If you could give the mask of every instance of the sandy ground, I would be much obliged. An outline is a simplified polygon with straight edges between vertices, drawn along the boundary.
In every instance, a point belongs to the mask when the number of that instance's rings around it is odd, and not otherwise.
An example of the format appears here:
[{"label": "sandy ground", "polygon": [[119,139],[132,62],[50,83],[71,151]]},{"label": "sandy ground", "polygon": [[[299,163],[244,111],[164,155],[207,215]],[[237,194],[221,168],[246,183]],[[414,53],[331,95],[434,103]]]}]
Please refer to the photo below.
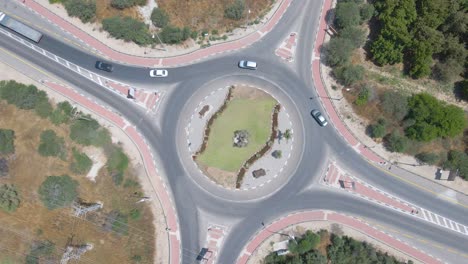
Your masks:
[{"label": "sandy ground", "polygon": [[[313,222],[309,222],[293,225],[281,231],[282,233],[294,235],[295,237],[299,237],[304,234],[308,230],[312,230],[316,232],[322,229],[325,229],[336,234],[348,236],[360,241],[364,241],[372,245],[377,249],[383,252],[388,252],[388,254],[393,256],[402,261],[407,261],[408,259],[412,259],[414,263],[422,263],[413,259],[401,252],[385,244],[362,233],[352,228],[346,226],[325,221],[315,221]],[[263,259],[271,252],[273,251],[273,243],[285,240],[288,238],[277,234],[273,234],[261,244],[251,256],[247,263],[250,264],[257,264],[262,263]]]},{"label": "sandy ground", "polygon": [[[96,23],[90,23],[84,24],[79,19],[69,17],[61,4],[50,4],[48,0],[34,0],[57,15],[67,21],[75,25],[79,28],[116,51],[126,54],[149,57],[166,57],[184,54],[200,49],[200,45],[193,40],[189,40],[182,44],[178,45],[158,45],[153,49],[149,47],[141,47],[133,43],[129,43],[110,37],[107,32],[103,31],[101,25]],[[242,28],[236,29],[231,33],[227,34],[228,38],[227,40],[210,41],[211,45],[234,40],[241,38],[261,28],[271,17],[277,9],[282,1],[276,0],[269,12],[261,19],[259,24],[249,26],[245,29]],[[147,6],[139,8],[141,14],[145,21],[148,21],[153,6],[158,6],[154,3],[154,0],[149,0]]]},{"label": "sandy ground", "polygon": [[[129,158],[132,166],[136,171],[144,192],[146,196],[154,197],[151,201],[152,205],[151,207],[154,218],[153,223],[155,227],[156,234],[154,263],[162,264],[167,263],[169,250],[167,231],[162,227],[166,225],[163,211],[159,201],[155,195],[153,189],[143,165],[143,161],[136,146],[126,134],[122,130],[106,120],[94,114],[87,109],[75,104],[71,100],[70,103],[78,108],[78,110],[86,114],[91,114],[100,124],[108,129],[112,135],[120,144]],[[34,85],[39,89],[46,91],[52,103],[56,103],[67,100],[67,98],[17,71],[6,64],[0,61],[0,80],[12,80],[29,85],[30,84]]]}]

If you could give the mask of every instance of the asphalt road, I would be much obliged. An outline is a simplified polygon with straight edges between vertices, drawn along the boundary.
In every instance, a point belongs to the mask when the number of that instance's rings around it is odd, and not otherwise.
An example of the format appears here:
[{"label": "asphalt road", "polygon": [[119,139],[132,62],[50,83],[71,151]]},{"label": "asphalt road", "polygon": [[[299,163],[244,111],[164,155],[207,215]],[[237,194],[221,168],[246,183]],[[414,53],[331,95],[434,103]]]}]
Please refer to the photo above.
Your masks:
[{"label": "asphalt road", "polygon": [[[172,191],[180,223],[183,258],[183,263],[192,263],[204,242],[204,232],[201,227],[206,215],[211,215],[218,219],[232,219],[230,231],[219,256],[218,263],[234,263],[242,248],[254,233],[262,227],[259,223],[271,221],[285,214],[299,210],[318,209],[334,210],[368,218],[406,231],[440,243],[462,252],[466,252],[467,238],[456,233],[376,205],[355,197],[313,185],[327,159],[332,156],[359,177],[406,200],[468,226],[468,210],[405,183],[384,173],[368,163],[350,147],[344,141],[331,126],[322,129],[310,118],[310,109],[321,107],[317,100],[308,100],[316,94],[312,84],[310,70],[312,51],[321,4],[317,1],[293,1],[287,12],[272,32],[246,49],[227,53],[193,65],[170,69],[168,78],[150,79],[147,69],[125,65],[116,65],[113,73],[99,73],[124,82],[166,89],[168,95],[160,114],[163,118],[157,122],[123,99],[45,58],[5,38],[0,38],[0,46],[20,56],[57,76],[114,109],[135,125],[146,138],[157,156]],[[297,139],[303,142],[295,161],[296,166],[288,180],[281,184],[279,190],[268,196],[261,198],[265,193],[224,192],[194,183],[191,177],[193,171],[187,170],[180,155],[186,147],[178,141],[187,104],[194,96],[215,79],[221,82],[220,76],[230,76],[240,82],[264,82],[281,89],[303,130]],[[76,64],[94,71],[95,56],[46,35],[40,43],[41,47]],[[289,67],[274,55],[274,49],[292,30],[299,33],[296,62]],[[237,62],[244,57],[259,62],[259,69],[254,72],[237,69]]]}]

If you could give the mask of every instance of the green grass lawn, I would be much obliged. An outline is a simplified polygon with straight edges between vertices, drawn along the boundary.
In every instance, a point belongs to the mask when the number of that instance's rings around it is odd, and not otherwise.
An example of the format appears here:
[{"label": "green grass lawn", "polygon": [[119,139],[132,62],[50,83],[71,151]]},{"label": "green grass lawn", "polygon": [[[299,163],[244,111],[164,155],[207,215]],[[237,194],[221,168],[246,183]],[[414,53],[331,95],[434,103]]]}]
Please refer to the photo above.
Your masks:
[{"label": "green grass lawn", "polygon": [[[233,99],[223,113],[216,119],[212,125],[206,149],[198,158],[198,161],[207,166],[214,167],[231,172],[237,172],[245,161],[258,151],[259,151],[269,138],[271,131],[271,117],[273,112],[273,108],[277,103],[273,98],[266,99],[249,100],[245,99]],[[234,147],[233,142],[234,131],[246,129],[250,135],[248,146],[242,148]]]}]

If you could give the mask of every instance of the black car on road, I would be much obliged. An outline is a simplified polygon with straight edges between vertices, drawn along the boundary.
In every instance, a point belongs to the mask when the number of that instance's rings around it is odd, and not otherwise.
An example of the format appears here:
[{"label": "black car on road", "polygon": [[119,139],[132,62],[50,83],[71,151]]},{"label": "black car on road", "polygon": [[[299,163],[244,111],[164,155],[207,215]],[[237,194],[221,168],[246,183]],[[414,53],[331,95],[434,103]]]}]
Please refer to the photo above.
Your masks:
[{"label": "black car on road", "polygon": [[112,72],[113,70],[113,65],[110,64],[102,61],[96,61],[95,67],[100,70],[102,70],[108,72]]}]

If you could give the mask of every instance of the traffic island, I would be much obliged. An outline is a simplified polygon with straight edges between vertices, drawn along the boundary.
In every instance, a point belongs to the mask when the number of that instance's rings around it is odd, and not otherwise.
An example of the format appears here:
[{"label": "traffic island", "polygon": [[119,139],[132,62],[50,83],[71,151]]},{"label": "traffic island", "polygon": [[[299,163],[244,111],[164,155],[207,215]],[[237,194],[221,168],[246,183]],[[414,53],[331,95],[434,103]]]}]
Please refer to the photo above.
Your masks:
[{"label": "traffic island", "polygon": [[210,179],[223,186],[230,188],[234,187],[239,188],[246,170],[252,164],[258,159],[267,153],[271,147],[276,136],[276,131],[274,126],[277,122],[274,117],[278,114],[280,106],[276,100],[270,95],[262,90],[246,86],[229,86],[229,90],[223,103],[216,112],[212,113],[208,120],[204,131],[203,142],[198,150],[193,157],[199,167]]}]

